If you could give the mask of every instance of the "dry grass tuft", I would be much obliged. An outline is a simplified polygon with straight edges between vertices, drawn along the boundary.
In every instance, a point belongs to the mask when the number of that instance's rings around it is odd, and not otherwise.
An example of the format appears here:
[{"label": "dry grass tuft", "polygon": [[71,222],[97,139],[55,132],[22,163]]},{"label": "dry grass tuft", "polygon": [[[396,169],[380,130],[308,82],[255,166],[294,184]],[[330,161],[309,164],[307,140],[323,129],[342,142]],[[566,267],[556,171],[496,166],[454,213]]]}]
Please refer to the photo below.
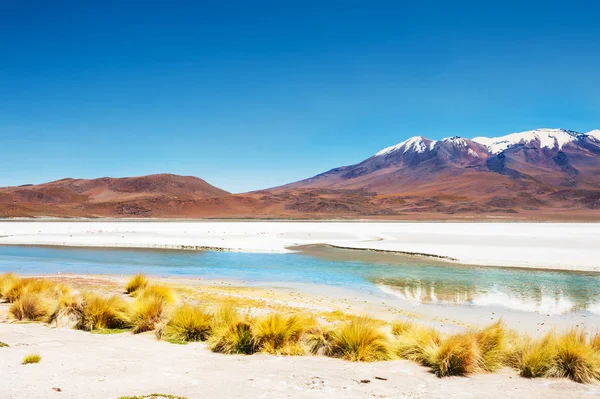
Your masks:
[{"label": "dry grass tuft", "polygon": [[554,368],[554,363],[557,351],[556,346],[556,334],[552,332],[539,339],[528,343],[523,350],[520,367],[520,375],[527,378],[534,378],[546,376],[549,371]]},{"label": "dry grass tuft", "polygon": [[131,310],[131,323],[133,326],[133,333],[140,333],[153,330],[163,319],[167,306],[167,304],[162,297],[150,295],[152,296],[141,296],[136,299]]},{"label": "dry grass tuft", "polygon": [[597,332],[590,336],[590,346],[596,351],[600,352],[600,332]]},{"label": "dry grass tuft", "polygon": [[565,377],[580,383],[589,383],[596,379],[600,379],[600,353],[589,343],[583,330],[571,329],[557,338],[556,343],[556,352],[552,367],[549,371],[549,376],[562,378]]},{"label": "dry grass tuft", "polygon": [[190,342],[203,341],[209,338],[213,321],[212,315],[200,307],[187,304],[184,304],[175,310],[172,316],[162,331],[160,335],[164,340],[175,342]]},{"label": "dry grass tuft", "polygon": [[401,321],[399,321],[392,324],[391,329],[392,334],[397,337],[402,335],[406,333],[410,330],[414,328],[414,324],[411,322]]},{"label": "dry grass tuft", "polygon": [[22,361],[22,365],[31,364],[39,363],[41,360],[41,356],[38,354],[31,354],[26,356],[25,356]]},{"label": "dry grass tuft", "polygon": [[391,344],[387,335],[381,331],[379,322],[366,316],[354,319],[335,330],[331,333],[333,352],[334,355],[352,361],[373,361],[386,360],[391,358]]},{"label": "dry grass tuft", "polygon": [[154,285],[149,285],[143,289],[139,290],[135,293],[136,298],[143,298],[154,297],[162,299],[165,303],[170,304],[174,304],[176,301],[176,297],[175,293],[171,287],[165,286],[152,284]]},{"label": "dry grass tuft", "polygon": [[428,363],[437,376],[440,377],[469,374],[475,372],[480,364],[481,358],[475,333],[467,333],[452,335],[442,341],[442,342],[429,356]]},{"label": "dry grass tuft", "polygon": [[139,273],[130,279],[127,283],[125,289],[127,294],[132,294],[141,289],[145,289],[149,282],[145,275],[141,273]]},{"label": "dry grass tuft", "polygon": [[0,299],[6,298],[7,293],[11,290],[14,285],[22,279],[20,278],[13,273],[6,273],[1,275],[0,276]]},{"label": "dry grass tuft", "polygon": [[27,320],[44,322],[48,322],[51,316],[55,311],[56,307],[56,303],[50,299],[42,295],[38,295],[29,293],[21,295],[12,304],[8,312],[16,319],[19,320]]},{"label": "dry grass tuft", "polygon": [[303,345],[307,348],[307,350],[310,354],[322,356],[333,356],[333,348],[332,341],[331,332],[325,329],[320,326],[315,326],[307,331],[303,336],[302,341]]},{"label": "dry grass tuft", "polygon": [[82,319],[79,328],[90,331],[97,329],[120,329],[130,327],[131,323],[129,315],[129,308],[127,303],[118,296],[114,295],[110,297],[105,297],[90,293],[85,293],[82,308]]},{"label": "dry grass tuft", "polygon": [[225,304],[216,312],[212,328],[212,336],[208,339],[209,348],[214,352],[229,354],[253,354],[258,350],[252,329],[253,320],[247,315],[242,315],[231,305]]},{"label": "dry grass tuft", "polygon": [[441,344],[442,339],[441,336],[435,329],[418,325],[413,325],[398,337],[395,344],[395,351],[399,357],[419,363],[429,367],[431,357]]},{"label": "dry grass tuft", "polygon": [[480,361],[480,367],[484,370],[490,372],[495,371],[504,365],[510,350],[508,342],[509,335],[503,322],[500,320],[478,331],[475,336],[481,356]]},{"label": "dry grass tuft", "polygon": [[315,320],[301,315],[286,315],[279,313],[271,313],[259,319],[255,322],[253,331],[255,340],[259,350],[266,353],[290,355],[299,355],[304,354],[304,350],[299,344],[301,337],[307,330],[315,325]]}]

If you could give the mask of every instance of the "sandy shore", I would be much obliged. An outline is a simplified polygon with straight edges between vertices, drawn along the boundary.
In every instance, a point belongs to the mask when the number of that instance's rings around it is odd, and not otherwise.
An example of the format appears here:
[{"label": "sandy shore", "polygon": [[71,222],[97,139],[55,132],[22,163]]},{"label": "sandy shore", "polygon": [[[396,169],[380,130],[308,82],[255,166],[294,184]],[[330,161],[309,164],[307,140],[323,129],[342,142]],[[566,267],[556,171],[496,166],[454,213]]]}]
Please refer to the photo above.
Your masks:
[{"label": "sandy shore", "polygon": [[[134,335],[127,333],[112,335],[97,335],[75,330],[52,329],[38,324],[12,324],[0,323],[0,339],[11,347],[0,348],[0,390],[4,399],[41,398],[92,398],[113,399],[126,395],[140,395],[155,392],[194,398],[406,398],[557,398],[593,397],[600,394],[599,384],[584,385],[565,380],[530,380],[519,377],[511,370],[503,370],[498,373],[439,379],[426,369],[408,361],[395,361],[372,363],[352,363],[326,357],[279,357],[267,355],[238,356],[210,353],[203,344],[176,345],[154,340],[151,334]],[[35,352],[42,356],[40,364],[20,365],[22,357]]]},{"label": "sandy shore", "polygon": [[170,221],[0,221],[0,244],[155,248],[218,249],[259,252],[284,252],[297,245],[326,244],[340,247],[425,254],[450,258],[460,263],[493,266],[507,266],[600,272],[600,224],[590,223],[408,223],[354,222],[290,222],[196,221],[192,222]]}]

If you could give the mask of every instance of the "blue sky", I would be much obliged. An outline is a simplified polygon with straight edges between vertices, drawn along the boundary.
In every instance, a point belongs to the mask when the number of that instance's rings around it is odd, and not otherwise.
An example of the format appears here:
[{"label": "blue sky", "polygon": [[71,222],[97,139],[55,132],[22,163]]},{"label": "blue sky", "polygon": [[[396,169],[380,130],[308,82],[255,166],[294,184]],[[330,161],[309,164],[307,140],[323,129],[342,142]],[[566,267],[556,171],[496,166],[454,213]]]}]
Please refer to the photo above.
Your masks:
[{"label": "blue sky", "polygon": [[166,172],[199,176],[220,187],[235,192],[264,188],[305,178],[337,166],[354,163],[415,134],[429,137],[497,135],[540,127],[562,127],[586,132],[600,126],[600,6],[591,1],[389,1],[162,1],[30,1],[0,0],[0,185],[36,183],[67,177],[127,176]]}]

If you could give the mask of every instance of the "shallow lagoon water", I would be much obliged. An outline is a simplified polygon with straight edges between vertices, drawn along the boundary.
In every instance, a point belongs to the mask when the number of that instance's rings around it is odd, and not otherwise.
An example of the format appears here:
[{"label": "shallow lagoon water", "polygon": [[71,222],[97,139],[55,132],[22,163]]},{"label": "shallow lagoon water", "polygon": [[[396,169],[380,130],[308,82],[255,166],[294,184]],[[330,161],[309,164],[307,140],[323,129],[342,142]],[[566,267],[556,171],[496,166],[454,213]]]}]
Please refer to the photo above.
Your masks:
[{"label": "shallow lagoon water", "polygon": [[229,280],[242,280],[251,284],[282,282],[315,284],[341,287],[383,297],[390,296],[412,302],[472,306],[493,306],[519,310],[557,314],[578,311],[589,311],[600,315],[600,274],[524,269],[463,266],[428,259],[357,251],[350,251],[314,246],[297,253],[271,254],[228,252],[167,251],[130,249],[67,248],[23,246],[0,246],[0,272],[12,271],[21,274],[53,274],[57,273],[92,274],[120,274],[125,275],[143,272],[149,275],[192,277]]}]

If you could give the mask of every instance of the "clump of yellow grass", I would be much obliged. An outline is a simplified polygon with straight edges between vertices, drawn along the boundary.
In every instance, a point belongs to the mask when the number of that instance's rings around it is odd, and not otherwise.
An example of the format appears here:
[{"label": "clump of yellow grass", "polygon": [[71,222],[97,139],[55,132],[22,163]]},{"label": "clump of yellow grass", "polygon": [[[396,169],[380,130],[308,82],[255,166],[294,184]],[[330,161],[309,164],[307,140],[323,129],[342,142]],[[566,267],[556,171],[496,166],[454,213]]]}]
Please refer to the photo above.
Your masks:
[{"label": "clump of yellow grass", "polygon": [[144,274],[140,273],[133,277],[128,281],[126,285],[125,290],[127,294],[132,294],[141,289],[145,289],[149,282],[147,278]]},{"label": "clump of yellow grass", "polygon": [[302,336],[307,330],[315,325],[315,321],[311,318],[299,314],[287,315],[280,313],[270,313],[256,320],[253,329],[254,338],[259,351],[272,354],[295,355],[300,355],[306,353],[300,343]]},{"label": "clump of yellow grass", "polygon": [[552,366],[549,371],[549,376],[562,378],[565,377],[580,383],[589,383],[596,379],[600,379],[600,353],[594,346],[593,342],[589,342],[584,331],[573,328],[561,335],[555,340],[556,348],[555,357]]},{"label": "clump of yellow grass", "polygon": [[122,299],[116,295],[104,297],[94,293],[85,293],[83,297],[82,314],[82,318],[78,328],[90,331],[97,329],[120,329],[130,327],[131,323],[128,304]]},{"label": "clump of yellow grass", "polygon": [[471,332],[455,334],[443,339],[439,346],[429,352],[427,362],[437,376],[440,377],[471,374],[477,370],[481,360],[481,357],[475,334]]},{"label": "clump of yellow grass", "polygon": [[415,324],[411,324],[409,327],[400,329],[393,329],[393,331],[399,331],[395,344],[395,353],[401,358],[413,361],[421,364],[427,366],[431,365],[430,361],[432,356],[442,343],[442,336],[435,329],[428,327]]},{"label": "clump of yellow grass", "polygon": [[385,360],[390,359],[392,354],[390,340],[386,333],[382,331],[380,322],[366,316],[355,318],[334,330],[331,334],[332,350],[333,355],[352,361],[363,361],[367,362]]},{"label": "clump of yellow grass", "polygon": [[223,304],[215,314],[212,329],[212,335],[208,341],[209,348],[214,352],[229,354],[254,354],[257,350],[257,344],[253,332],[253,319],[247,314],[243,315],[235,308],[230,304]]},{"label": "clump of yellow grass", "polygon": [[51,316],[54,312],[56,308],[56,303],[48,297],[39,294],[31,293],[26,293],[20,296],[10,305],[9,312],[11,316],[18,320],[26,320],[44,322],[48,322]]},{"label": "clump of yellow grass", "polygon": [[164,328],[157,332],[157,337],[173,342],[189,342],[204,341],[209,337],[213,323],[213,316],[201,307],[188,304],[184,304],[175,309],[175,310]]}]

